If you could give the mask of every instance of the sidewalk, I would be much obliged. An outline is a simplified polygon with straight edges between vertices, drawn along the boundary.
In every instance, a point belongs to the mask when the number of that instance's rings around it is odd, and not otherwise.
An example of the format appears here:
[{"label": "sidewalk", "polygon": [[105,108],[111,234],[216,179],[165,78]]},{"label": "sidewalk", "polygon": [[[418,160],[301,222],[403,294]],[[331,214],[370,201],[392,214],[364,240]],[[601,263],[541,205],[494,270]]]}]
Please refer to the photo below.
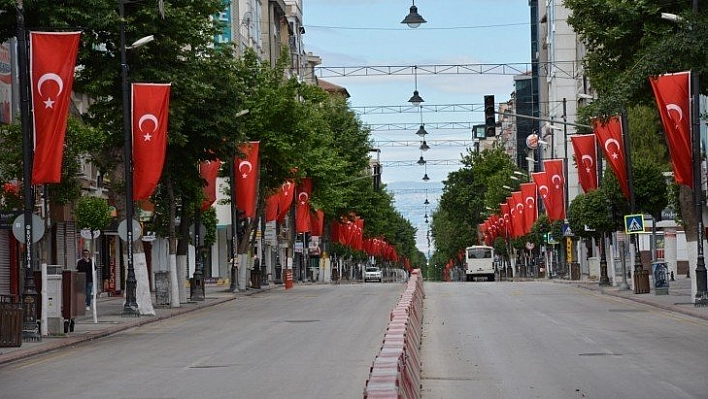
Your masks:
[{"label": "sidewalk", "polygon": [[684,276],[680,276],[674,281],[669,281],[669,295],[656,295],[654,287],[651,287],[651,292],[644,294],[635,294],[633,290],[622,290],[618,287],[606,286],[600,286],[597,281],[582,280],[580,281],[558,280],[551,280],[560,283],[573,284],[579,287],[609,295],[625,298],[636,302],[679,313],[703,319],[708,320],[708,306],[696,307],[691,296],[691,288],[692,280]]},{"label": "sidewalk", "polygon": [[[124,300],[122,296],[98,298],[96,302],[97,307],[98,323],[94,323],[92,311],[75,319],[74,331],[63,335],[49,336],[43,336],[41,341],[35,342],[26,341],[19,347],[0,348],[0,365],[54,350],[107,336],[125,330],[215,305],[237,299],[244,296],[276,289],[282,289],[283,285],[270,285],[270,286],[233,293],[228,290],[229,286],[206,285],[205,290],[205,301],[191,301],[184,303],[178,308],[163,307],[154,305],[156,316],[125,317],[121,316],[123,308]],[[153,293],[153,304],[155,303]]]}]

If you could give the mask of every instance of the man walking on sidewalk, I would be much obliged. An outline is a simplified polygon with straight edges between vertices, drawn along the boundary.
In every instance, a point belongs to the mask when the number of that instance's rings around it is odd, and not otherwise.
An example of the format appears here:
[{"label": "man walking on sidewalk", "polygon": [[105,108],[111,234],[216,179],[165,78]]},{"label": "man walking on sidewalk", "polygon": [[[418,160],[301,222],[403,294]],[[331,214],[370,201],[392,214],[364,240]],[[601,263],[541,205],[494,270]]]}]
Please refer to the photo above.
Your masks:
[{"label": "man walking on sidewalk", "polygon": [[90,257],[90,253],[88,250],[84,249],[82,253],[82,257],[77,263],[77,271],[84,273],[86,277],[85,279],[86,283],[85,297],[86,311],[90,310],[91,303],[92,299],[93,285],[93,277],[92,262]]}]

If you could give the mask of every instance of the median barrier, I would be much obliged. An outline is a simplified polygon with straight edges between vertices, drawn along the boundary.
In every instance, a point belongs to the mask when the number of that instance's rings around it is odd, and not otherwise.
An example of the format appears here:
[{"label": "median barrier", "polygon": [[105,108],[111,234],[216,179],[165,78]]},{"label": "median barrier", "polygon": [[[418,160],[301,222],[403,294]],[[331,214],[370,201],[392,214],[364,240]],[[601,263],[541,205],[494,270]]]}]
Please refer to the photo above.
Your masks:
[{"label": "median barrier", "polygon": [[418,270],[414,270],[403,293],[399,299],[397,306],[391,311],[389,324],[380,350],[371,367],[364,392],[364,398],[420,398],[421,388],[421,373],[420,350],[422,330],[423,302],[424,297],[422,279]]}]

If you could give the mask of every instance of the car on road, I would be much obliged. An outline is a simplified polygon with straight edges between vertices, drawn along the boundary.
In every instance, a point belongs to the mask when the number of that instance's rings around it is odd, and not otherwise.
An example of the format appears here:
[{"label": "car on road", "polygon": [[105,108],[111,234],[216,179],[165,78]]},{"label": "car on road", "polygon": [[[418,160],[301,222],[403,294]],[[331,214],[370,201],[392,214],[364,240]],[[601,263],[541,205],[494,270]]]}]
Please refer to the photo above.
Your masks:
[{"label": "car on road", "polygon": [[375,281],[382,282],[382,271],[377,267],[368,267],[365,269],[365,273],[364,277],[365,281]]}]

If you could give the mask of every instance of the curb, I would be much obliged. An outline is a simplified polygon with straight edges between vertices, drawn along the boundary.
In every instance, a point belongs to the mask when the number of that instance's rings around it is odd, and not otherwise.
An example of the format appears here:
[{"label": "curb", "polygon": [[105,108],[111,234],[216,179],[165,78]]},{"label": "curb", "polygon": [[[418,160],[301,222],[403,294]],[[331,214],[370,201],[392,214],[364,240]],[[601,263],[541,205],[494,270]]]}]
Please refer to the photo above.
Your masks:
[{"label": "curb", "polygon": [[708,320],[708,314],[703,314],[690,311],[691,310],[684,309],[675,305],[668,305],[651,301],[645,300],[641,298],[620,294],[610,290],[597,289],[576,283],[575,286],[590,291],[597,292],[602,294],[625,299],[635,302],[665,310],[674,312],[693,317],[699,318],[704,320]]}]

